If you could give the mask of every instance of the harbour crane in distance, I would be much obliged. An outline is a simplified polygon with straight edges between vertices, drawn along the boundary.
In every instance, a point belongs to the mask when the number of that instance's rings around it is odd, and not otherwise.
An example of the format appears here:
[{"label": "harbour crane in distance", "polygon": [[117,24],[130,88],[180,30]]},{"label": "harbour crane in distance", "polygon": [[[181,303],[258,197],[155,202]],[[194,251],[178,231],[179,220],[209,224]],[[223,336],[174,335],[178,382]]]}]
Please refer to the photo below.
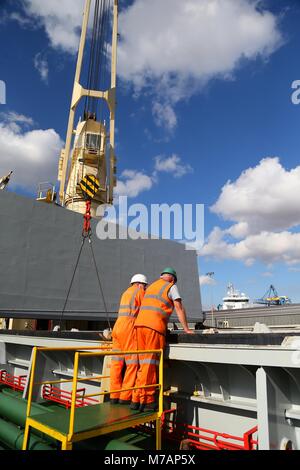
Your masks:
[{"label": "harbour crane in distance", "polygon": [[269,289],[267,291],[264,295],[264,296],[260,298],[255,300],[255,304],[260,304],[268,306],[279,305],[291,304],[292,302],[290,298],[286,296],[284,296],[278,295],[278,293],[276,289],[273,285],[270,285]]}]

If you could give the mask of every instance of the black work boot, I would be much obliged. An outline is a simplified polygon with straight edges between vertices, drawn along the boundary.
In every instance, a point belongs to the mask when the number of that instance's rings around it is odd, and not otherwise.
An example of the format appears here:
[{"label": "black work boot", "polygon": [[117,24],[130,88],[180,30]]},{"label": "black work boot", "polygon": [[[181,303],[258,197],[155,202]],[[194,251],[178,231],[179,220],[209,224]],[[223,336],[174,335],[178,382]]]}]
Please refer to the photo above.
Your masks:
[{"label": "black work boot", "polygon": [[140,403],[138,402],[131,402],[130,409],[136,411],[138,411],[140,408]]},{"label": "black work boot", "polygon": [[118,398],[116,399],[110,399],[110,404],[115,405],[119,403],[119,399]]},{"label": "black work boot", "polygon": [[158,404],[155,402],[151,402],[153,403],[145,404],[143,410],[141,411],[148,412],[156,412],[158,409]]}]

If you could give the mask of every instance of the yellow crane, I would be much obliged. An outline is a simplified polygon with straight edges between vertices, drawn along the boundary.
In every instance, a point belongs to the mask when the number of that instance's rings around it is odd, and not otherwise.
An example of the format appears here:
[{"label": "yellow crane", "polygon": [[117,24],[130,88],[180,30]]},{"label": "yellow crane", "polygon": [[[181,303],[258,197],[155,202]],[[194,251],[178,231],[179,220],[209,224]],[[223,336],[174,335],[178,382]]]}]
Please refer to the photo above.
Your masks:
[{"label": "yellow crane", "polygon": [[[118,0],[95,0],[94,5],[89,63],[88,67],[87,86],[83,86],[82,70],[87,38],[87,33],[91,15],[91,0],[85,0],[82,30],[81,35],[67,131],[65,148],[61,152],[58,173],[60,203],[68,209],[85,214],[87,198],[91,200],[91,215],[95,218],[97,209],[100,205],[113,203],[113,190],[116,184],[115,128],[116,90],[117,40],[118,36]],[[105,89],[100,89],[105,82],[103,78],[107,70],[107,64],[108,36],[110,27],[112,36],[111,43],[111,56],[110,85]],[[75,130],[74,126],[76,111],[83,98],[85,98],[84,111]],[[103,103],[106,103],[109,116],[109,131],[103,118]],[[113,20],[111,23],[111,9],[113,14]]]}]

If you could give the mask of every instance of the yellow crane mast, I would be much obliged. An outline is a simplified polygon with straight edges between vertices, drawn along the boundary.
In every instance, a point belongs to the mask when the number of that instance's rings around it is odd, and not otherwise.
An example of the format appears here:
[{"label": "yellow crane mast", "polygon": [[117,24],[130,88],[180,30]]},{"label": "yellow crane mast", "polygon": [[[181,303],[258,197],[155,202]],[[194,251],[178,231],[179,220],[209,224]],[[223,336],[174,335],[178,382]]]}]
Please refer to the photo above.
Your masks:
[{"label": "yellow crane mast", "polygon": [[[113,190],[116,184],[115,129],[116,90],[117,41],[118,37],[118,0],[95,0],[94,9],[87,86],[82,86],[82,72],[89,22],[91,15],[91,0],[85,0],[82,28],[68,124],[65,147],[61,152],[59,163],[58,176],[60,183],[60,203],[68,209],[81,213],[85,213],[86,199],[91,198],[91,215],[95,218],[97,209],[101,204],[113,204]],[[111,60],[110,85],[106,90],[100,89],[107,66],[104,62],[107,58],[107,32],[112,23]],[[74,123],[77,109],[83,97],[85,98],[84,113],[75,130]],[[105,101],[107,105],[109,114],[109,130],[107,130],[101,107]],[[113,20],[111,24],[109,13],[112,6],[113,1]]]}]

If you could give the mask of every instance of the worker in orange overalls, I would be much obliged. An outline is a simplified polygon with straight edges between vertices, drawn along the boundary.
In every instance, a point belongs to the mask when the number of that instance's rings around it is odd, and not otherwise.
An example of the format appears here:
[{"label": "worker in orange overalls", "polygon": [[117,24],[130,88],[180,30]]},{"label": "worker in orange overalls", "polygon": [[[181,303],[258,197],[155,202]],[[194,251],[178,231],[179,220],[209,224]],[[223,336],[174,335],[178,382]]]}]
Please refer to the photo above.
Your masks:
[{"label": "worker in orange overalls", "polygon": [[[159,279],[149,286],[146,291],[138,316],[135,322],[135,328],[137,332],[137,344],[138,350],[153,350],[164,349],[166,344],[165,337],[170,316],[175,308],[179,320],[183,327],[185,332],[189,334],[194,334],[194,331],[189,329],[186,317],[186,313],[177,286],[176,287],[177,277],[176,271],[172,268],[165,268]],[[136,381],[135,386],[140,386],[153,384],[157,384],[157,370],[159,363],[159,355],[155,354],[144,354],[139,356],[139,368]],[[133,391],[131,409],[143,411],[156,411],[157,407],[157,403],[155,399],[155,388],[149,388],[145,389],[141,388]]]},{"label": "worker in orange overalls", "polygon": [[[137,350],[136,331],[133,327],[142,302],[147,284],[147,277],[141,274],[135,274],[131,280],[131,286],[122,294],[119,310],[118,318],[114,326],[112,333],[113,343],[112,348],[113,352]],[[113,404],[131,404],[132,391],[113,392],[113,390],[119,390],[133,387],[135,383],[138,366],[138,360],[137,355],[128,355],[124,356],[112,356],[110,375],[110,402]],[[123,378],[123,369],[126,364],[125,374]]]}]

